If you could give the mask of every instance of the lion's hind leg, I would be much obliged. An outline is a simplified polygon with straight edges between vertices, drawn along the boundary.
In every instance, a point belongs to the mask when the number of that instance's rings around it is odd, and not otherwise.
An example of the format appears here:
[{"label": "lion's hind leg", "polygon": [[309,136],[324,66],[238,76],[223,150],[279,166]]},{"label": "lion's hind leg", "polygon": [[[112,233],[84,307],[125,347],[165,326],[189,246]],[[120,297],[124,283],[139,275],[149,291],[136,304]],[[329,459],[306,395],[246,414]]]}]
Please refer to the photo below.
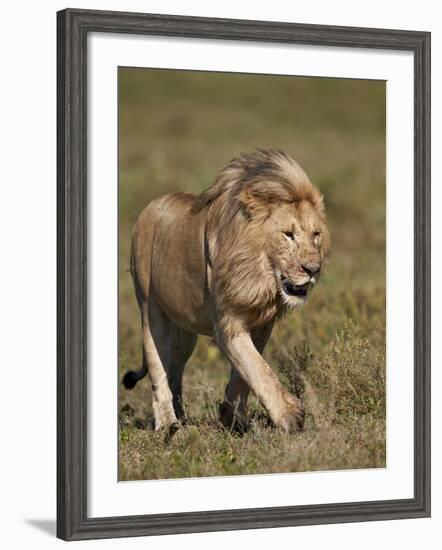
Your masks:
[{"label": "lion's hind leg", "polygon": [[152,405],[154,416],[154,426],[156,431],[163,429],[175,431],[178,427],[178,421],[173,404],[173,395],[169,385],[168,368],[173,351],[173,325],[150,295],[145,302],[140,304],[142,324],[143,353],[152,388]]},{"label": "lion's hind leg", "polygon": [[173,398],[173,404],[176,416],[179,420],[184,421],[185,417],[185,412],[182,397],[182,379],[186,363],[192,354],[196,344],[197,339],[196,335],[182,329],[171,323],[172,327],[170,337],[171,341],[170,354],[168,358],[167,371],[169,383]]},{"label": "lion's hind leg", "polygon": [[182,401],[182,378],[185,364],[193,351],[196,341],[196,336],[181,329],[171,322],[157,304],[152,296],[148,297],[147,303],[141,304],[143,348],[145,360],[145,367],[148,372],[152,387],[152,402],[155,424],[155,430],[166,429],[172,432],[179,428],[178,420],[182,420],[184,416],[184,409]]}]

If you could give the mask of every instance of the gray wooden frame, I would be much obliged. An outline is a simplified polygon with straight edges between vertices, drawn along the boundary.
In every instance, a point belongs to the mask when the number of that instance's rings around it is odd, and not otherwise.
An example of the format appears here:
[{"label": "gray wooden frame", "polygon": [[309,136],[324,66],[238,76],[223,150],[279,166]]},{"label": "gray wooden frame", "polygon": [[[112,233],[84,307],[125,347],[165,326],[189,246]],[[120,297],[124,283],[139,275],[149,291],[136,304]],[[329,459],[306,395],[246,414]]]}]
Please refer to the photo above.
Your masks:
[{"label": "gray wooden frame", "polygon": [[[57,152],[57,261],[58,271],[57,310],[58,326],[57,349],[57,536],[66,540],[198,532],[421,517],[430,516],[430,33],[424,32],[296,24],[67,9],[57,14],[57,67],[58,73]],[[414,121],[415,133],[414,156],[415,165],[414,184],[415,255],[414,366],[415,395],[414,438],[414,499],[198,512],[94,518],[87,518],[87,192],[87,126],[87,34],[98,32],[286,43],[408,50],[414,53]]]}]

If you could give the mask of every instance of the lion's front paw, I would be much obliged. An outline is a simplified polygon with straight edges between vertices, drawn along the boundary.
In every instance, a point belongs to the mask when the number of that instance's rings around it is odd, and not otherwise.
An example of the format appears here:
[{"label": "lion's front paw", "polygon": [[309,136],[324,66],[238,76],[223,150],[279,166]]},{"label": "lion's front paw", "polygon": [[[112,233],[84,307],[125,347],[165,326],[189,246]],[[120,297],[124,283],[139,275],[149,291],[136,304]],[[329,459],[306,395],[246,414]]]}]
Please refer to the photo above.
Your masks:
[{"label": "lion's front paw", "polygon": [[298,432],[303,430],[304,426],[305,416],[305,412],[301,401],[297,398],[293,398],[287,408],[287,410],[281,417],[276,424],[279,428],[283,429],[287,433],[293,433]]},{"label": "lion's front paw", "polygon": [[244,433],[249,429],[248,419],[246,413],[236,408],[231,404],[225,401],[219,405],[219,414],[220,420],[224,427],[230,431],[240,433]]}]

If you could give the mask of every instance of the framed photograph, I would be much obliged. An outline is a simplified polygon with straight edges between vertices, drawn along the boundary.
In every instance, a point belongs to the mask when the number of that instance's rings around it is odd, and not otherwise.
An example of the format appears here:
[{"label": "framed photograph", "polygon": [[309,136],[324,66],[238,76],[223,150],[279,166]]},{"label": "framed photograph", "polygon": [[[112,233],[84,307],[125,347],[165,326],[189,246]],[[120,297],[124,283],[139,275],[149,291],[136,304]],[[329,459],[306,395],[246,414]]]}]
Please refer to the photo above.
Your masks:
[{"label": "framed photograph", "polygon": [[58,13],[58,292],[57,533],[61,539],[74,540],[422,517],[430,516],[430,33],[424,32],[67,9]]}]

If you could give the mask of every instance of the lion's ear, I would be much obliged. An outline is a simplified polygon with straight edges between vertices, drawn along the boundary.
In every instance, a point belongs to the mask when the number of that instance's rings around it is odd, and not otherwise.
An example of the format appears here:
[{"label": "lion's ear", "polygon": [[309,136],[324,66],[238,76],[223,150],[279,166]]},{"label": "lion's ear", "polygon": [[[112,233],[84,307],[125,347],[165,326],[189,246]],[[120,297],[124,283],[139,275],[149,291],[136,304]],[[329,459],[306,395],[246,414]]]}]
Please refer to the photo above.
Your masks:
[{"label": "lion's ear", "polygon": [[254,217],[261,216],[265,217],[269,214],[270,208],[270,204],[266,197],[262,196],[257,196],[256,194],[252,193],[250,189],[245,189],[239,194],[238,198],[245,212],[249,215]]}]

